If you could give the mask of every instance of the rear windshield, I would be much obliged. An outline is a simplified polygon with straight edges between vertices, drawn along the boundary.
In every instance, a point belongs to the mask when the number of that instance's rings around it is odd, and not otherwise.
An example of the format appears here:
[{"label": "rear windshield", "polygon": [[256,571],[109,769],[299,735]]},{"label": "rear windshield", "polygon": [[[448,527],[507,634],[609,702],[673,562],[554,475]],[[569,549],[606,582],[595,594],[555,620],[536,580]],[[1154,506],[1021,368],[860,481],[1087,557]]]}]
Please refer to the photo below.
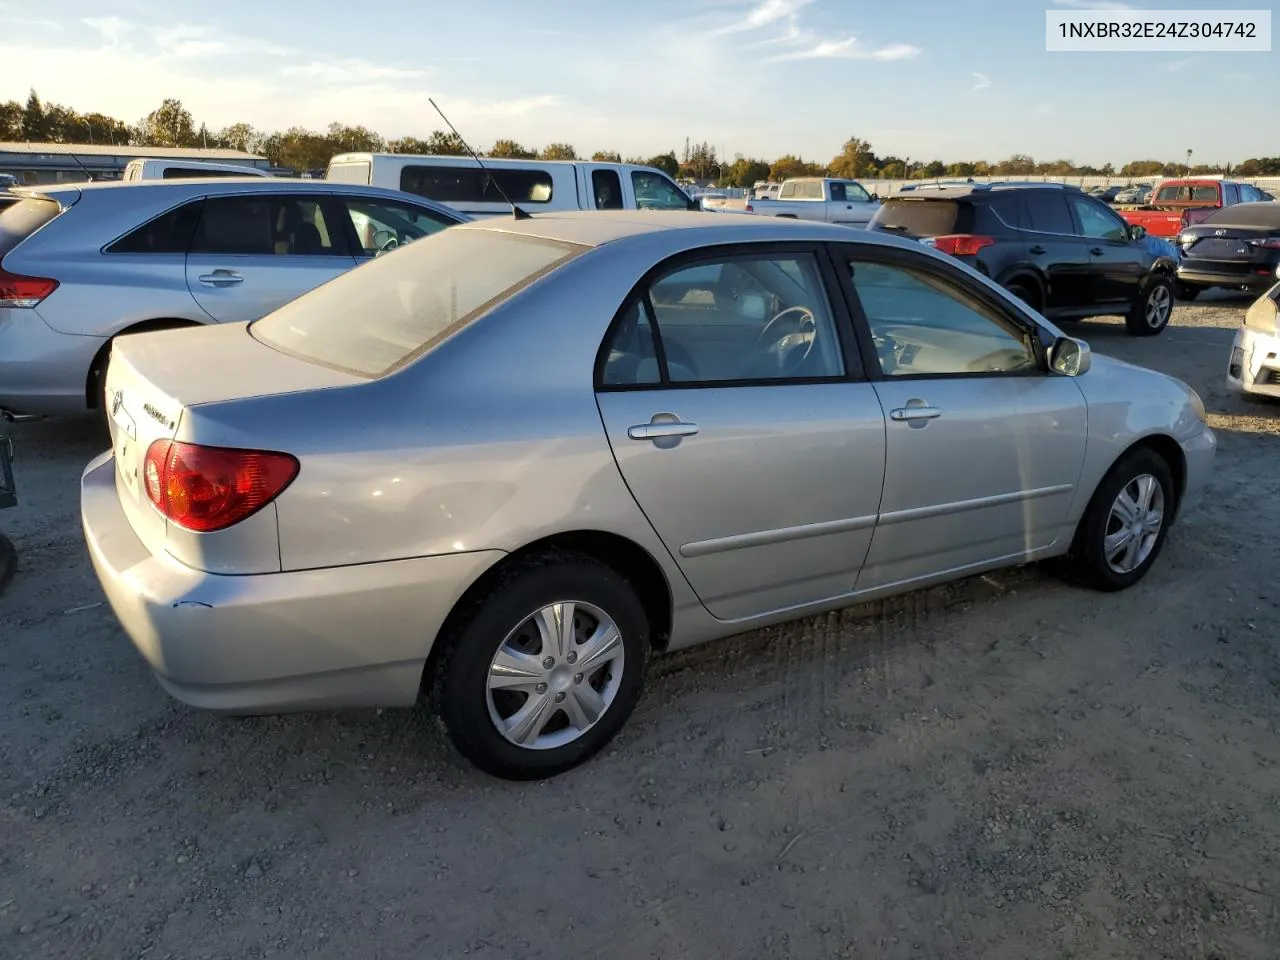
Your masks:
[{"label": "rear windshield", "polygon": [[968,208],[953,200],[940,200],[893,198],[885,201],[874,216],[872,224],[874,228],[920,237],[940,236],[964,232],[969,228],[960,221],[967,218]]},{"label": "rear windshield", "polygon": [[1203,224],[1216,224],[1275,228],[1280,230],[1280,204],[1272,202],[1252,202],[1229,206],[1216,211],[1199,222]]},{"label": "rear windshield", "polygon": [[0,209],[0,258],[9,253],[29,236],[56,217],[61,211],[61,207],[56,201],[45,198],[29,198]]},{"label": "rear windshield", "polygon": [[1157,193],[1156,202],[1195,202],[1216,203],[1219,197],[1217,185],[1171,185],[1161,187]]},{"label": "rear windshield", "polygon": [[588,247],[489,230],[449,229],[423,238],[334,279],[250,325],[254,338],[285,353],[371,378],[386,374],[419,355],[539,277],[585,251]]},{"label": "rear windshield", "polygon": [[371,183],[371,163],[367,161],[330,162],[325,175],[325,179],[330,181],[366,185]]}]

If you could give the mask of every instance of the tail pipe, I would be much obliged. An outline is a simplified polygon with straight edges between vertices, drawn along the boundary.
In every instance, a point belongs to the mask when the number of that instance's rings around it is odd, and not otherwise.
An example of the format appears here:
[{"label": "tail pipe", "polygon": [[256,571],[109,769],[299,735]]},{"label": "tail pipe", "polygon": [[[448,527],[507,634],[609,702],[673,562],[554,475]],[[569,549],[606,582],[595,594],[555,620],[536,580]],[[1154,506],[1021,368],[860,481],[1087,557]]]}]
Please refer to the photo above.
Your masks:
[{"label": "tail pipe", "polygon": [[19,413],[6,408],[0,408],[0,419],[12,424],[36,421],[44,418],[37,415]]}]

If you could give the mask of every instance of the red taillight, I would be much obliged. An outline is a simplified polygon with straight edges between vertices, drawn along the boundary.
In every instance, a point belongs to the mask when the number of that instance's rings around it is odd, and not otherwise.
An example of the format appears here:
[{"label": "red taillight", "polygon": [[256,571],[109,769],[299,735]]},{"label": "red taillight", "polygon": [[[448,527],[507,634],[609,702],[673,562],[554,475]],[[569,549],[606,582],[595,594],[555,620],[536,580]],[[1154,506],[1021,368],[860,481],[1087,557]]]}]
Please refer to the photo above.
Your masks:
[{"label": "red taillight", "polygon": [[144,461],[144,484],[148,498],[167,519],[186,529],[204,533],[221,530],[245,519],[277,497],[295,478],[299,470],[299,462],[289,454],[250,450],[212,447],[158,439],[148,448]]},{"label": "red taillight", "polygon": [[994,237],[979,235],[956,234],[941,236],[934,238],[934,246],[938,251],[955,256],[968,256],[975,255],[982,249],[995,243]]},{"label": "red taillight", "polygon": [[754,210],[753,205],[747,202],[744,206],[744,211],[751,214]]},{"label": "red taillight", "polygon": [[58,287],[58,281],[51,279],[13,274],[0,267],[0,307],[21,308],[34,308]]}]

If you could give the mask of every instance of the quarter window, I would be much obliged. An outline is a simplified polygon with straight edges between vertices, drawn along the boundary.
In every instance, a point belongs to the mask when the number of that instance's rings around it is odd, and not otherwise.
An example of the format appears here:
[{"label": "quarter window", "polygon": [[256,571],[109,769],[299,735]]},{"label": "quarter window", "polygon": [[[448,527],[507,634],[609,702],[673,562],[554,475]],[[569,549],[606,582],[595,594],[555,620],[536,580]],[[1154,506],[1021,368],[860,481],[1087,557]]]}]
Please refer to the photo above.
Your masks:
[{"label": "quarter window", "polygon": [[613,329],[606,353],[602,379],[604,386],[638,386],[658,384],[731,383],[841,378],[846,368],[818,265],[810,254],[780,256],[738,257],[678,267],[660,276],[630,304]]},{"label": "quarter window", "polygon": [[848,264],[853,287],[871,332],[881,372],[888,377],[1028,373],[1039,369],[1037,358],[1025,333],[977,300],[951,284],[925,272],[894,265],[853,260]]},{"label": "quarter window", "polygon": [[398,202],[372,198],[340,197],[355,230],[361,253],[366,256],[374,256],[393,249],[445,228],[454,222],[424,208]]},{"label": "quarter window", "polygon": [[1123,241],[1128,239],[1128,230],[1124,223],[1101,205],[1082,197],[1072,197],[1071,201],[1079,218],[1081,233],[1085,238]]},{"label": "quarter window", "polygon": [[200,200],[176,208],[154,218],[118,240],[106,248],[106,253],[135,254],[186,254],[190,246],[201,212],[204,201]]},{"label": "quarter window", "polygon": [[213,197],[206,200],[191,249],[192,253],[232,255],[296,255],[329,256],[346,254],[346,247],[339,232],[332,230],[320,199],[302,196],[255,195],[229,197]]}]

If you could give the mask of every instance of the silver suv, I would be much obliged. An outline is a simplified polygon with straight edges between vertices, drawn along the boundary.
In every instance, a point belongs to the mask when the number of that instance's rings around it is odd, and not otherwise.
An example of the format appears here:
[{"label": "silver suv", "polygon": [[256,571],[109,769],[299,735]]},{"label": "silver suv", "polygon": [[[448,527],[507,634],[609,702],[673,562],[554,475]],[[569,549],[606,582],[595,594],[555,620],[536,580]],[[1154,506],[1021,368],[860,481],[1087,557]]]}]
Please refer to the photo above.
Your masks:
[{"label": "silver suv", "polygon": [[443,205],[398,191],[373,187],[252,177],[119,183],[87,183],[15,190],[21,199],[0,211],[0,412],[5,418],[76,413],[100,407],[100,382],[112,339],[122,334],[195,324],[240,322],[255,319],[386,250],[471,218]]}]

